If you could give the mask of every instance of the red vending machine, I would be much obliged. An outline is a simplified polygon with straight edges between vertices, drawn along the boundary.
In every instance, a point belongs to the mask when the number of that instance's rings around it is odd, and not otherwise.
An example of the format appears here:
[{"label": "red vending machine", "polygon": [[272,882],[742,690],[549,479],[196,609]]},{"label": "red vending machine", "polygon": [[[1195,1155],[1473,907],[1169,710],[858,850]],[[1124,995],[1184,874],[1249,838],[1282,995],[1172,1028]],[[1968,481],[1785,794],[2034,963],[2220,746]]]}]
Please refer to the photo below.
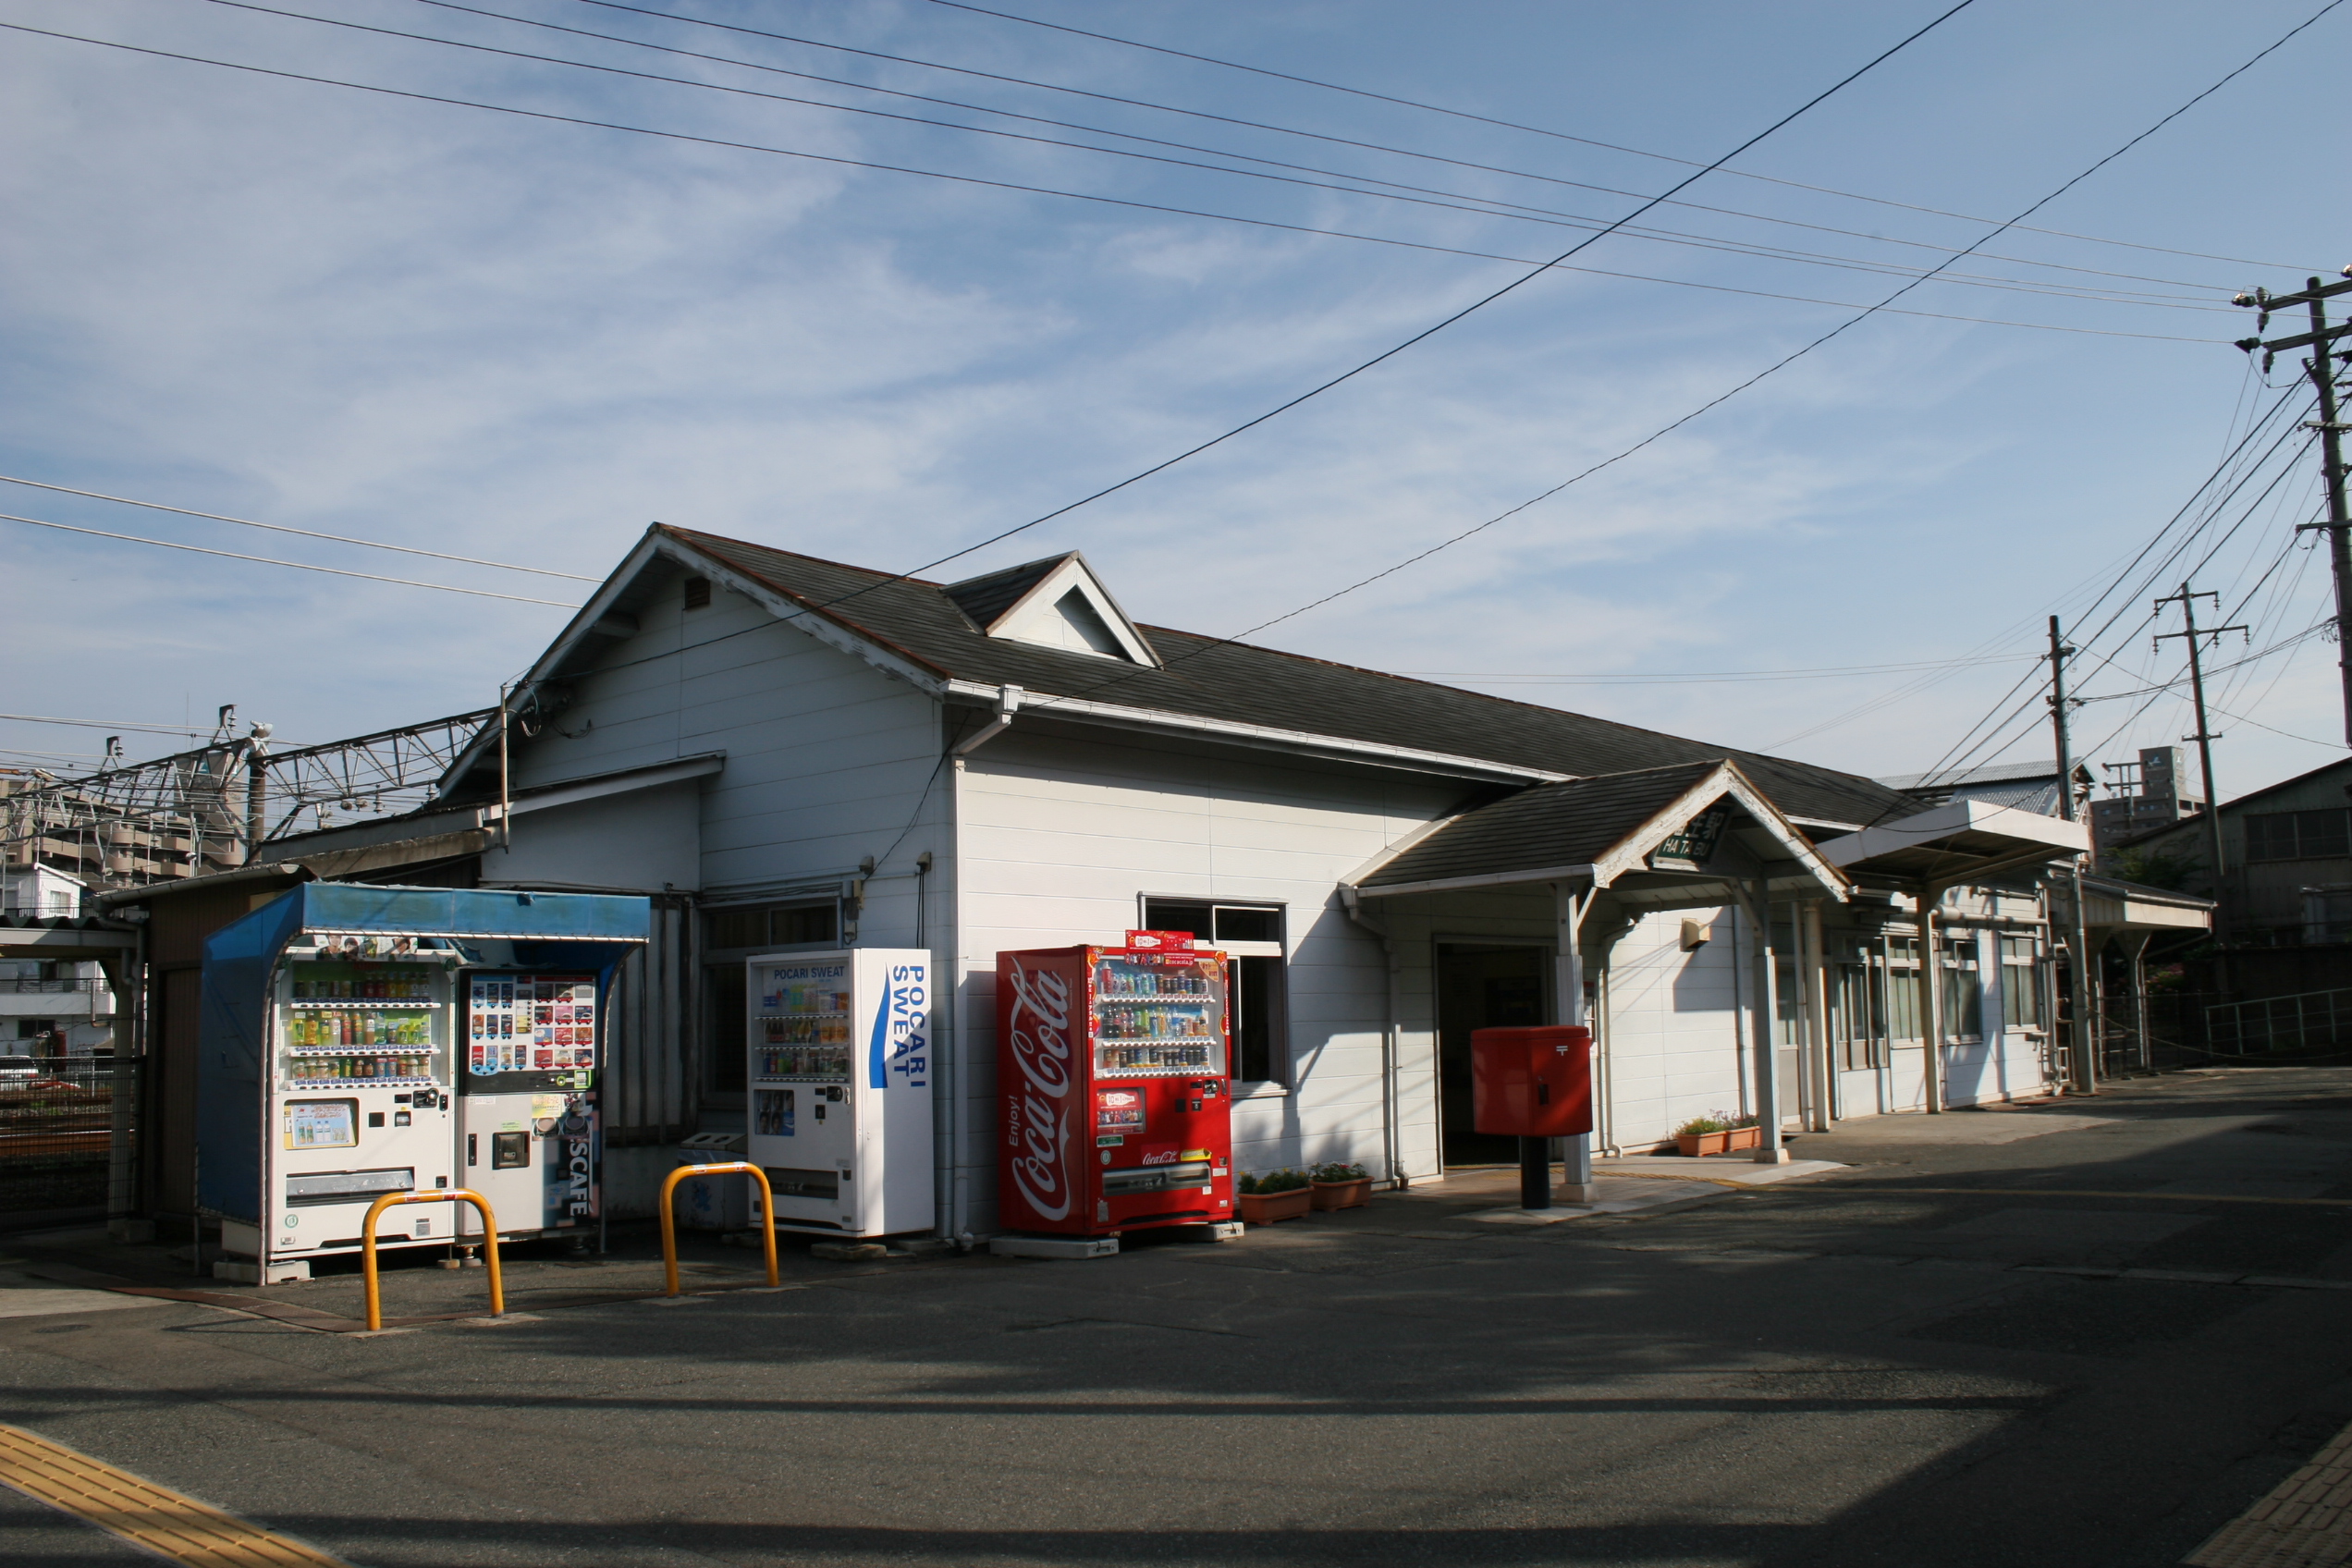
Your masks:
[{"label": "red vending machine", "polygon": [[1084,946],[999,953],[998,973],[998,1074],[1004,1109],[999,1158],[999,1217],[1005,1229],[1097,1236],[1146,1228],[1230,1221],[1233,1216],[1226,969],[1222,953],[1195,947],[1191,934],[1130,930],[1122,947]]}]

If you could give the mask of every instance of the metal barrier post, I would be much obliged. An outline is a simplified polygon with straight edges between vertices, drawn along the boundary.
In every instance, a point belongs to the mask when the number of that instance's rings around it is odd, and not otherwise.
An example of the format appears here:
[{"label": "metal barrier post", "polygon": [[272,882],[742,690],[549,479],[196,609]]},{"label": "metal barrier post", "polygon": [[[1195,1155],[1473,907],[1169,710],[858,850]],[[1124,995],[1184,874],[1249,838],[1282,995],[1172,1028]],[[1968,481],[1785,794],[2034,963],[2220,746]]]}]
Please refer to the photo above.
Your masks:
[{"label": "metal barrier post", "polygon": [[382,1326],[376,1253],[375,1229],[380,1215],[388,1207],[407,1204],[464,1201],[472,1204],[480,1214],[484,1231],[485,1256],[493,1317],[505,1314],[496,1227],[492,1207],[480,1194],[467,1189],[386,1194],[373,1202],[363,1220],[362,1255],[367,1329],[379,1332]]},{"label": "metal barrier post", "polygon": [[763,1235],[767,1283],[772,1287],[780,1283],[775,1228],[775,1211],[771,1186],[763,1170],[746,1161],[680,1166],[666,1177],[660,1195],[659,1211],[665,1268],[666,1296],[677,1297],[680,1290],[677,1256],[673,1195],[677,1183],[691,1175],[745,1172],[758,1182],[763,1191]]}]

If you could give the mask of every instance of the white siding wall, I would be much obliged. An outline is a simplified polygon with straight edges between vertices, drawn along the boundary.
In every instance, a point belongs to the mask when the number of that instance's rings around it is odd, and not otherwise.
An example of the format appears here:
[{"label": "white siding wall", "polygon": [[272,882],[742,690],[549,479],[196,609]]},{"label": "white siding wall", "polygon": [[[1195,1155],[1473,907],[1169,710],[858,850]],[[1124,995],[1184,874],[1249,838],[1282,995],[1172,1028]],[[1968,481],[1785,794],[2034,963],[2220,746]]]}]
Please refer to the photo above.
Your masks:
[{"label": "white siding wall", "polygon": [[[1383,1159],[1381,1065],[1388,981],[1378,940],[1349,920],[1335,896],[1338,881],[1413,829],[1456,808],[1467,788],[1391,773],[1265,759],[1147,739],[1061,738],[1019,724],[971,757],[962,790],[963,1036],[966,1054],[964,1172],[974,1198],[974,1229],[992,1222],[994,1170],[994,973],[998,951],[1116,940],[1138,920],[1140,894],[1278,902],[1287,907],[1291,1093],[1246,1098],[1235,1107],[1236,1159],[1245,1171],[1326,1159],[1358,1160],[1376,1170]],[[1419,1117],[1421,1148],[1431,1145],[1432,1107],[1407,1063],[1407,1118]]]},{"label": "white siding wall", "polygon": [[[600,657],[603,666],[630,665],[579,680],[573,702],[513,762],[517,788],[587,776],[715,751],[727,753],[723,772],[700,782],[701,883],[706,894],[852,873],[863,856],[882,854],[916,816],[918,802],[936,819],[936,802],[922,801],[938,756],[937,706],[930,696],[774,619],[754,603],[719,587],[705,609],[686,611],[674,586],[640,613],[640,632]],[[876,886],[869,920],[913,928],[912,885]],[[919,824],[883,871],[904,871],[931,842]],[[869,927],[864,939],[878,944],[881,933]]]},{"label": "white siding wall", "polygon": [[[1672,1136],[1674,1127],[1695,1117],[1723,1111],[1744,1115],[1755,1110],[1747,1007],[1753,1004],[1753,929],[1728,910],[1678,911],[1643,915],[1615,946],[1608,967],[1604,1068],[1612,1106],[1607,1139],[1629,1153],[1648,1152]],[[1697,920],[1709,935],[1706,944],[1685,953],[1681,947],[1682,921]],[[1789,1076],[1780,1085],[1782,1109],[1794,1114],[1798,1084]]]}]

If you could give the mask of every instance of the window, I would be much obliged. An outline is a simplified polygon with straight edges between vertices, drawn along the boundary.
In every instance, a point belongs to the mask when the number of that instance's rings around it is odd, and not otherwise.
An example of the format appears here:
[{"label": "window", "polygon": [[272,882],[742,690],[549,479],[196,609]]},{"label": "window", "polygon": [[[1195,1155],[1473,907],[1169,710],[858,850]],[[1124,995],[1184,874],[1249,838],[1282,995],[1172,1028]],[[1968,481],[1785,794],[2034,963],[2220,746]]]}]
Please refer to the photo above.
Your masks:
[{"label": "window", "polygon": [[1923,1038],[1918,990],[1918,945],[1916,938],[1891,939],[1884,972],[1890,1038],[1915,1041]]},{"label": "window", "polygon": [[2005,1027],[2015,1029],[2036,1029],[2043,1027],[2038,944],[2033,937],[2003,936],[2000,937],[2002,975],[2003,1021]]},{"label": "window", "polygon": [[682,582],[682,605],[685,609],[692,610],[707,607],[711,602],[711,584],[707,579],[698,575],[685,577]]},{"label": "window", "polygon": [[717,908],[704,913],[702,1041],[704,1089],[717,1094],[740,1094],[746,1088],[748,1016],[746,1010],[748,979],[745,960],[754,955],[795,948],[826,948],[839,946],[839,907],[836,898]]},{"label": "window", "polygon": [[1946,944],[1942,960],[1941,1025],[1945,1040],[1976,1040],[1982,1035],[1982,980],[1974,936]]},{"label": "window", "polygon": [[1841,1070],[1868,1070],[1880,1065],[1879,1041],[1884,1028],[1878,1001],[1877,963],[1856,958],[1837,964],[1831,1000],[1831,1024]]},{"label": "window", "polygon": [[1238,1082],[1289,1083],[1283,907],[1146,898],[1143,901],[1143,929],[1183,931],[1229,953],[1229,1011],[1233,1045],[1233,1075]]},{"label": "window", "polygon": [[2249,815],[2245,819],[2247,858],[2249,862],[2346,857],[2352,856],[2352,808],[2334,808],[2281,814]]}]

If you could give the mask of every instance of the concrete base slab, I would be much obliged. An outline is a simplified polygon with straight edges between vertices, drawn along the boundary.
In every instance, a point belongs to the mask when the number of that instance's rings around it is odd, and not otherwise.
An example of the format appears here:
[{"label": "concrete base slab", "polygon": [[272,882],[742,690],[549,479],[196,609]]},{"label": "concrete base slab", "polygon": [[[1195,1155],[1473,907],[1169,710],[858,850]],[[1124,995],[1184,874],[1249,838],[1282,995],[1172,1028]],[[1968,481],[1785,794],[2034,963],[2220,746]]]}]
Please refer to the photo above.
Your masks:
[{"label": "concrete base slab", "polygon": [[162,1304],[156,1300],[53,1281],[37,1274],[10,1268],[0,1270],[0,1319],[153,1306]]},{"label": "concrete base slab", "polygon": [[812,1244],[809,1250],[812,1256],[833,1261],[864,1261],[883,1258],[890,1255],[890,1248],[880,1243],[819,1242]]},{"label": "concrete base slab", "polygon": [[216,1260],[212,1267],[213,1277],[226,1281],[251,1285],[272,1284],[302,1281],[312,1278],[308,1259],[282,1261],[263,1265],[254,1261],[232,1258]]},{"label": "concrete base slab", "polygon": [[1676,1182],[1626,1180],[1596,1182],[1600,1194],[1597,1201],[1582,1204],[1562,1204],[1541,1210],[1511,1207],[1472,1212],[1464,1218],[1482,1223],[1540,1226],[1589,1218],[1634,1213],[1664,1206],[1719,1198],[1726,1195],[1723,1186],[1710,1182]]},{"label": "concrete base slab", "polygon": [[1758,1164],[1745,1156],[1694,1158],[1667,1156],[1660,1157],[1629,1157],[1596,1162],[1596,1173],[1610,1177],[1694,1181],[1746,1186],[1762,1185],[1847,1168],[1843,1163],[1819,1159],[1791,1158],[1780,1164]]},{"label": "concrete base slab", "polygon": [[2057,1133],[2115,1125],[2116,1119],[2053,1111],[1978,1109],[1971,1109],[1934,1114],[1908,1112],[1853,1118],[1839,1121],[1830,1133],[1807,1134],[1807,1142],[1816,1138],[1874,1144],[2002,1145]]},{"label": "concrete base slab", "polygon": [[1017,1236],[998,1236],[990,1239],[989,1250],[992,1256],[1071,1260],[1115,1256],[1119,1251],[1119,1241],[1116,1237],[1079,1238]]}]

